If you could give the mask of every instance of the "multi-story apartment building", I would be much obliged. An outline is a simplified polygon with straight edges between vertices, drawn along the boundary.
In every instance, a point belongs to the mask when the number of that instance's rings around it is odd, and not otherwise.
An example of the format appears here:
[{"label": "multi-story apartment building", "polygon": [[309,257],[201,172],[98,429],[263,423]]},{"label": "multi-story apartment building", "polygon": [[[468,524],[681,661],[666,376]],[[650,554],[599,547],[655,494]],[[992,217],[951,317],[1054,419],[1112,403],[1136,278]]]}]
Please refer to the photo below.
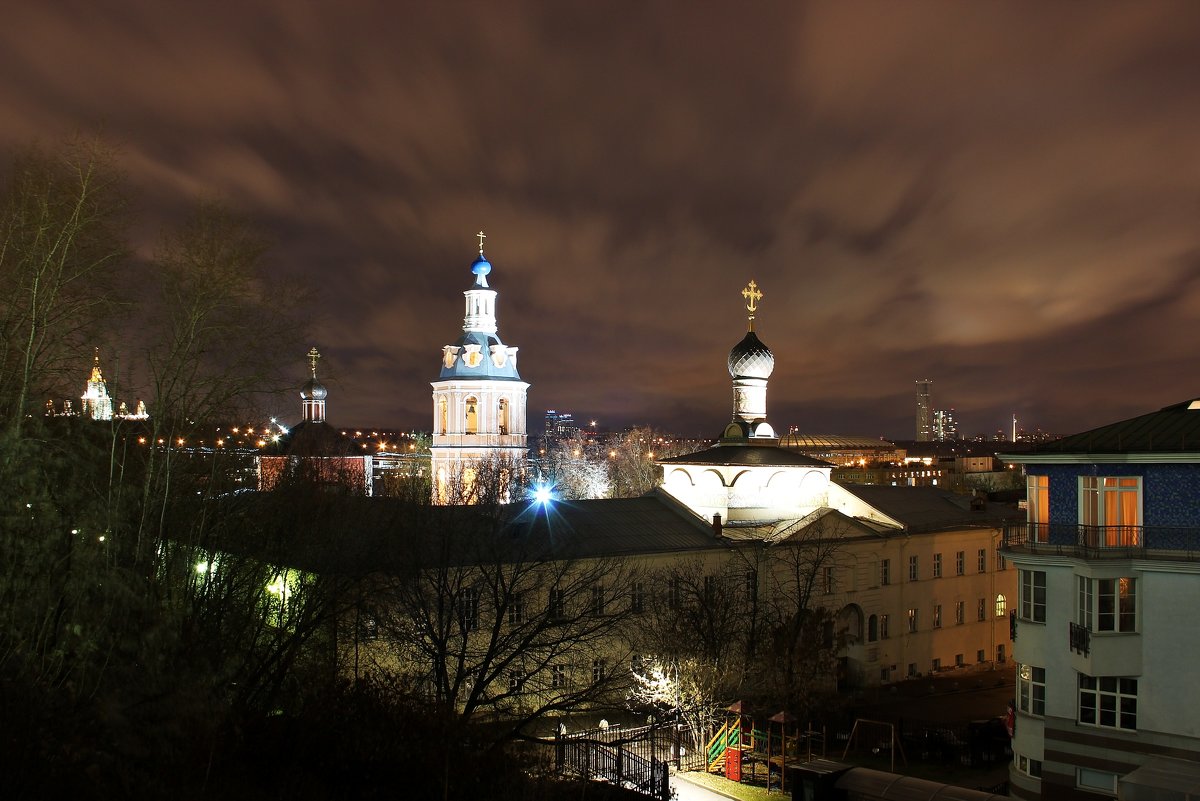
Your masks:
[{"label": "multi-story apartment building", "polygon": [[1018,671],[1010,794],[1021,799],[1186,798],[1185,794],[1141,795],[1138,789],[1200,788],[1200,687],[1191,671],[1200,659],[1200,630],[1194,620],[1200,596],[1200,399],[1047,443],[1033,452],[1003,456],[1008,461],[1024,464],[1028,478],[1028,523],[1007,529],[1003,552],[1018,572],[1014,653]]}]

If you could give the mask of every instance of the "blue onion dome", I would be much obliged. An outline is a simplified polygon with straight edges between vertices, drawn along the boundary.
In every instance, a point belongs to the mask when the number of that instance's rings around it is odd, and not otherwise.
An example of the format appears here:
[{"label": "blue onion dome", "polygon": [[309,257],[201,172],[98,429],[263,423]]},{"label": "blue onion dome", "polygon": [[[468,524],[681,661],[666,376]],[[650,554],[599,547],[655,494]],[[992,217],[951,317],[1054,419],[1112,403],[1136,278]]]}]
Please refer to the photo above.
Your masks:
[{"label": "blue onion dome", "polygon": [[324,385],[322,384],[314,377],[304,384],[301,390],[301,398],[304,400],[312,399],[313,400],[326,400],[328,392]]},{"label": "blue onion dome", "polygon": [[774,358],[770,349],[759,340],[752,330],[730,351],[728,359],[728,369],[731,377],[767,379],[773,371],[774,363]]},{"label": "blue onion dome", "polygon": [[477,278],[477,283],[486,286],[486,276],[492,271],[492,264],[486,259],[481,251],[479,256],[473,263],[471,267],[471,271]]}]

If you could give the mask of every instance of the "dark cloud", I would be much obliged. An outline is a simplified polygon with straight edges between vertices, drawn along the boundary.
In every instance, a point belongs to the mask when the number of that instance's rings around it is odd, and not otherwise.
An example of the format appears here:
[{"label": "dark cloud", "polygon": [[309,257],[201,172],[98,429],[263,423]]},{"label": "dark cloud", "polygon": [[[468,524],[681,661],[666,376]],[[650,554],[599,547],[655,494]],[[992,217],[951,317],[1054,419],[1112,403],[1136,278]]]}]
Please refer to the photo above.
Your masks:
[{"label": "dark cloud", "polygon": [[933,378],[935,406],[953,407],[968,433],[1001,429],[1014,411],[1028,424],[1065,433],[1187,397],[1197,352],[1200,153],[1200,7],[1193,3],[988,4],[972,3],[557,3],[215,3],[191,5],[129,2],[26,4],[8,10],[0,38],[0,131],[7,146],[98,125],[118,143],[147,219],[142,246],[196,197],[218,193],[262,223],[275,241],[274,263],[282,276],[315,289],[314,334],[332,377],[331,419],[348,424],[427,427],[440,346],[457,336],[476,229],[486,229],[504,339],[521,347],[521,372],[533,385],[530,408],[564,408],[613,426],[642,421],[689,433],[719,431],[731,404],[724,356],[745,327],[738,292],[751,277],[767,292],[757,329],[778,356],[769,396],[774,422],[813,431],[910,436],[913,379]]}]

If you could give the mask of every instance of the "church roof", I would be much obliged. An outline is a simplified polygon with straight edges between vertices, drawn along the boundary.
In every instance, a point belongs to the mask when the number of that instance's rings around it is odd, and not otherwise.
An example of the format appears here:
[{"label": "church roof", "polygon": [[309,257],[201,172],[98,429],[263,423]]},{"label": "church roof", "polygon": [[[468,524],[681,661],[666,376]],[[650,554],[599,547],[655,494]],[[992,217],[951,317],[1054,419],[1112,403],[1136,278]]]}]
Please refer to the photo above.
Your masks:
[{"label": "church roof", "polygon": [[[458,379],[476,379],[521,381],[514,358],[510,357],[505,349],[502,366],[497,366],[492,350],[492,346],[506,347],[497,336],[476,331],[465,331],[453,344],[460,350],[451,367],[446,367],[444,362],[439,374],[439,380]],[[479,355],[478,363],[473,367],[463,355],[469,351],[469,346],[475,346]]]},{"label": "church roof", "polygon": [[804,455],[795,451],[772,445],[732,444],[720,444],[695,453],[658,460],[660,464],[692,464],[734,466],[748,466],[815,467],[826,468],[833,467],[830,463]]}]

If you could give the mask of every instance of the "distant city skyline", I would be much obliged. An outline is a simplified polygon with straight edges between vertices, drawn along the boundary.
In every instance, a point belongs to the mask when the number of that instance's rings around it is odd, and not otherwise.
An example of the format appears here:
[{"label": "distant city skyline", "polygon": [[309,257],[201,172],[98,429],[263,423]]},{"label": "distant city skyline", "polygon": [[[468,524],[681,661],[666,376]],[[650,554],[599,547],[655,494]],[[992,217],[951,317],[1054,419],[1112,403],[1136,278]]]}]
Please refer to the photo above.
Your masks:
[{"label": "distant city skyline", "polygon": [[[319,347],[333,424],[429,430],[441,348],[456,337],[480,228],[485,232],[504,341],[517,347],[531,415],[562,408],[618,428],[641,423],[686,435],[716,435],[731,416],[725,357],[746,329],[740,291],[753,278],[764,294],[754,330],[777,356],[767,407],[776,429],[912,438],[912,380],[929,376],[967,434],[1008,429],[1012,416],[1063,434],[1160,408],[1192,394],[1200,324],[1200,227],[1195,224],[1200,128],[1200,4],[764,3],[748,11],[722,4],[577,5],[532,1],[301,7],[278,0],[198,6],[119,0],[102,7],[13,4],[0,35],[0,143],[7,149],[98,128],[117,146],[138,213],[134,258],[152,253],[158,234],[202,197],[216,194],[263,226],[276,276],[313,291],[311,344]],[[117,330],[103,348],[123,370],[142,356],[137,331]],[[286,397],[274,413],[296,414]],[[307,377],[297,353],[296,386]]]}]

